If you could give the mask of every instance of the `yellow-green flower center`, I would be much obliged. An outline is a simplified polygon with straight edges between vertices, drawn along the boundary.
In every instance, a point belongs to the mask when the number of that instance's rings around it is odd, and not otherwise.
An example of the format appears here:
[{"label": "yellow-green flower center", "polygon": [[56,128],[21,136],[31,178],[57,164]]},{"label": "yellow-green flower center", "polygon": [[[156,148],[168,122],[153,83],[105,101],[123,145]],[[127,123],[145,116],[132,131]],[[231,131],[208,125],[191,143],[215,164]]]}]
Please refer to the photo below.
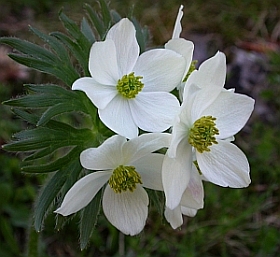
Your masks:
[{"label": "yellow-green flower center", "polygon": [[186,82],[191,73],[195,70],[196,70],[196,65],[198,61],[197,60],[193,60],[191,63],[190,67],[186,75],[183,80],[183,82]]},{"label": "yellow-green flower center", "polygon": [[128,190],[132,192],[136,188],[136,184],[138,183],[142,184],[141,177],[136,171],[134,166],[127,166],[119,165],[113,172],[109,180],[109,184],[112,189],[117,193],[121,193],[122,191],[126,191]]},{"label": "yellow-green flower center", "polygon": [[135,98],[138,93],[143,89],[144,85],[141,81],[141,79],[144,77],[140,76],[135,76],[133,71],[131,74],[125,75],[120,79],[118,81],[117,86],[116,86],[119,93],[124,97],[129,99],[134,98]]},{"label": "yellow-green flower center", "polygon": [[215,118],[211,116],[204,116],[194,122],[192,129],[191,127],[190,131],[188,141],[191,145],[197,149],[197,151],[201,153],[205,151],[210,151],[209,147],[213,144],[217,144],[216,138],[215,136],[219,134],[219,130],[216,127]]}]

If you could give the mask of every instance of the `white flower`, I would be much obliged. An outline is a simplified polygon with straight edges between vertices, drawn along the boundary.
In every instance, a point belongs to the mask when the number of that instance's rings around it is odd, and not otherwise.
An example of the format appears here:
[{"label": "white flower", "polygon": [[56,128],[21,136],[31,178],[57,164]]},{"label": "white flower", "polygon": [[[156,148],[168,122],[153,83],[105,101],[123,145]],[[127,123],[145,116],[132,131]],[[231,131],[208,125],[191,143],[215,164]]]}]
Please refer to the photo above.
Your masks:
[{"label": "white flower", "polygon": [[54,212],[67,216],[78,211],[86,206],[95,196],[100,189],[108,182],[105,188],[102,200],[102,204],[104,213],[107,218],[114,226],[125,234],[134,235],[140,233],[144,226],[147,218],[149,201],[148,196],[143,187],[155,190],[163,190],[162,185],[161,170],[163,159],[163,154],[151,153],[169,145],[170,134],[151,133],[145,134],[128,141],[124,137],[117,135],[113,136],[106,140],[102,145],[97,148],[91,148],[86,150],[81,153],[80,158],[81,163],[84,168],[97,171],[87,175],[75,183],[72,188],[68,191],[60,207]]},{"label": "white flower", "polygon": [[183,5],[181,5],[178,12],[172,36],[172,39],[168,41],[165,45],[165,48],[168,49],[172,50],[180,54],[184,57],[185,61],[185,70],[182,77],[180,83],[176,86],[179,91],[179,95],[182,100],[183,89],[184,90],[185,85],[186,77],[190,69],[192,62],[194,47],[194,46],[193,42],[180,37],[180,35],[182,31],[181,20],[183,16]]},{"label": "white flower", "polygon": [[254,100],[247,96],[235,93],[231,90],[226,90],[223,88],[226,74],[226,63],[223,53],[218,53],[213,57],[202,64],[199,70],[192,73],[187,81],[184,93],[183,100],[179,115],[173,127],[171,143],[163,164],[163,184],[166,197],[166,204],[168,208],[173,209],[177,207],[186,188],[189,182],[192,168],[193,155],[203,176],[209,181],[220,186],[227,187],[239,188],[248,186],[250,182],[249,169],[249,165],[246,156],[238,147],[231,143],[229,139],[239,132],[245,124],[253,111],[254,105]]},{"label": "white flower", "polygon": [[194,164],[193,167],[191,174],[190,180],[187,187],[182,196],[180,203],[176,208],[172,210],[167,207],[166,208],[164,213],[167,221],[168,221],[173,229],[175,229],[179,227],[183,224],[183,219],[182,215],[185,215],[190,217],[194,217],[199,209],[203,208],[204,202],[204,191],[202,182],[201,177],[198,172]]},{"label": "white flower", "polygon": [[182,56],[175,52],[167,49],[155,49],[145,52],[139,56],[139,47],[136,38],[136,32],[132,22],[125,18],[116,24],[109,30],[105,41],[101,42],[95,42],[90,50],[89,65],[89,70],[92,77],[88,77],[80,78],[74,82],[72,89],[84,91],[91,101],[98,109],[99,117],[106,126],[115,132],[130,139],[138,136],[138,127],[144,131],[153,132],[162,132],[170,127],[179,108],[179,103],[176,97],[170,93],[177,85],[180,81],[185,68],[185,60]]}]

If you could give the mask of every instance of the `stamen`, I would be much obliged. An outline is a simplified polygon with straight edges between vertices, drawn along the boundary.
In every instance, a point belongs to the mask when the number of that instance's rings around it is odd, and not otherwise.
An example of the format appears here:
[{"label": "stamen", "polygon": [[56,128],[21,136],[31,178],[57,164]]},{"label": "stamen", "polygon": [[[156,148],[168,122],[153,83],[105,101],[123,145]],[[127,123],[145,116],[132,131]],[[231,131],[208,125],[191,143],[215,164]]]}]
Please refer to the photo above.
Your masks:
[{"label": "stamen", "polygon": [[202,175],[202,173],[198,164],[197,160],[196,160],[194,161],[193,162],[193,163],[195,166],[199,174]]},{"label": "stamen", "polygon": [[190,131],[188,141],[191,145],[197,149],[197,151],[201,153],[205,151],[209,152],[210,151],[209,147],[213,144],[219,144],[217,143],[215,135],[219,135],[219,131],[216,127],[215,118],[211,116],[204,116],[194,122],[192,129],[191,127]]},{"label": "stamen", "polygon": [[127,166],[119,165],[113,172],[109,180],[109,184],[112,189],[117,193],[121,193],[122,191],[126,191],[128,190],[132,192],[133,192],[136,187],[137,182],[138,183],[142,184],[141,177],[136,171],[134,166]]},{"label": "stamen", "polygon": [[120,79],[118,81],[117,86],[116,86],[119,93],[124,97],[129,99],[134,98],[135,98],[138,93],[143,89],[144,85],[141,81],[141,79],[144,77],[140,76],[135,76],[133,71],[131,74],[125,75]]}]

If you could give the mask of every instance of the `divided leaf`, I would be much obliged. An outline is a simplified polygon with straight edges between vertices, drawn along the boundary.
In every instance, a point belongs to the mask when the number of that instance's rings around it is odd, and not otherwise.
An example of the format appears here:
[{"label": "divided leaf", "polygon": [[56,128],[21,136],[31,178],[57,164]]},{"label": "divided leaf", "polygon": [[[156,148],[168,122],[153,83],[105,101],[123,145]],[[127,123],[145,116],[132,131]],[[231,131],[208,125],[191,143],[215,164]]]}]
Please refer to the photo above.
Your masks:
[{"label": "divided leaf", "polygon": [[80,222],[80,246],[81,250],[84,250],[88,244],[91,236],[94,230],[98,220],[98,216],[100,211],[101,205],[102,194],[102,190],[100,190],[89,204],[81,211]]},{"label": "divided leaf", "polygon": [[46,216],[50,210],[61,189],[65,183],[69,175],[73,173],[80,173],[82,169],[81,164],[80,166],[79,157],[72,160],[59,171],[51,175],[50,179],[46,181],[44,186],[41,190],[39,195],[36,201],[34,211],[34,222],[35,230],[39,232],[42,230],[44,220]]},{"label": "divided leaf", "polygon": [[[18,53],[12,53],[8,55],[17,62],[26,66],[54,76],[63,81],[66,85],[71,86],[72,84],[79,76],[78,72],[74,68],[70,61],[69,57],[65,58],[65,50],[57,54],[56,52],[61,50],[61,44],[57,44],[56,48],[54,45],[54,40],[48,39],[48,43],[53,47],[55,47],[55,53],[42,47],[30,42],[16,38],[10,37],[0,37],[0,43],[8,45],[18,51]],[[47,40],[48,36],[41,33],[34,29],[32,29],[35,33],[41,37],[45,41]]]}]

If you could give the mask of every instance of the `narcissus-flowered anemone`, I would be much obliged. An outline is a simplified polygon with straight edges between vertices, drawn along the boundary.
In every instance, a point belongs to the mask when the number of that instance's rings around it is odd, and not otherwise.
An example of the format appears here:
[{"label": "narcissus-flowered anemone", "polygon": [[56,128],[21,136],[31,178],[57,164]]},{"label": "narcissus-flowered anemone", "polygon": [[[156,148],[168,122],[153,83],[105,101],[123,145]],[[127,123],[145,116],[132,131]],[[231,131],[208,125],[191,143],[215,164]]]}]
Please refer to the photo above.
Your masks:
[{"label": "narcissus-flowered anemone", "polygon": [[125,17],[112,27],[108,32],[105,41],[101,42],[95,42],[91,47],[89,59],[89,70],[92,77],[86,77],[80,78],[73,83],[72,89],[84,91],[91,101],[98,109],[99,117],[106,126],[118,134],[130,139],[138,136],[138,128],[148,132],[160,132],[164,131],[170,127],[179,109],[179,102],[175,96],[170,93],[180,82],[186,67],[184,56],[168,49],[155,49],[144,52],[139,57],[139,46],[136,39],[136,31],[132,22]]},{"label": "narcissus-flowered anemone", "polygon": [[169,145],[170,138],[170,134],[160,133],[148,133],[127,141],[126,138],[119,135],[115,135],[107,139],[103,144],[96,148],[90,148],[82,152],[80,156],[80,160],[83,167],[87,169],[97,171],[87,175],[76,182],[73,186],[67,193],[60,207],[54,212],[67,216],[76,212],[88,205],[98,192],[106,184],[102,200],[103,211],[108,220],[118,229],[125,234],[130,235],[135,235],[141,232],[145,225],[148,213],[148,208],[149,200],[148,195],[144,188],[163,191],[161,171],[164,155],[153,152]]},{"label": "narcissus-flowered anemone", "polygon": [[204,179],[221,186],[225,187],[240,188],[248,186],[250,182],[249,169],[249,165],[246,156],[238,147],[231,143],[229,139],[241,130],[249,118],[254,108],[254,100],[246,95],[238,94],[231,90],[227,90],[223,88],[226,74],[226,63],[224,54],[218,52],[215,56],[204,62],[199,69],[191,74],[186,84],[183,96],[183,102],[178,116],[173,127],[171,143],[163,164],[163,184],[166,197],[166,204],[168,208],[173,209],[179,205],[183,193],[187,187],[192,169],[193,161],[195,161]]}]

